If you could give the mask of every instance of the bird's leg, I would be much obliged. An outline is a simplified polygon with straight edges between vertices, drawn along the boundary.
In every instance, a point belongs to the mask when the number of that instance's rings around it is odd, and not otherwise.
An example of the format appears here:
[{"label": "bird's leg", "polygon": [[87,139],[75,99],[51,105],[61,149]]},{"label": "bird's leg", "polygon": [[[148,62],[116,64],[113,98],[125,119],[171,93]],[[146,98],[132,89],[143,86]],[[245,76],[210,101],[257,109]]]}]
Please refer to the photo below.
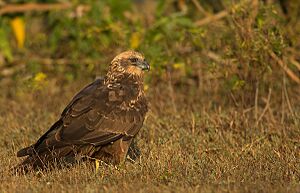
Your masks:
[{"label": "bird's leg", "polygon": [[95,172],[97,173],[99,169],[100,161],[101,160],[95,159]]},{"label": "bird's leg", "polygon": [[99,169],[100,165],[100,162],[104,162],[102,160],[88,156],[85,156],[85,158],[89,159],[91,162],[95,164],[95,172],[97,173]]},{"label": "bird's leg", "polygon": [[117,141],[113,144],[114,153],[113,151],[114,163],[114,165],[118,165],[124,163],[126,159],[128,150],[131,143],[132,139],[125,141],[122,140],[124,139],[121,139]]},{"label": "bird's leg", "polygon": [[133,139],[131,144],[130,145],[129,150],[128,148],[127,158],[130,162],[135,163],[136,160],[141,156],[141,152],[139,148],[135,139]]},{"label": "bird's leg", "polygon": [[100,163],[106,165],[106,166],[110,166],[110,165],[106,163],[106,162],[101,159],[93,158],[90,157],[90,159],[92,159],[94,161],[95,165],[95,172],[97,173],[98,172],[100,167]]}]

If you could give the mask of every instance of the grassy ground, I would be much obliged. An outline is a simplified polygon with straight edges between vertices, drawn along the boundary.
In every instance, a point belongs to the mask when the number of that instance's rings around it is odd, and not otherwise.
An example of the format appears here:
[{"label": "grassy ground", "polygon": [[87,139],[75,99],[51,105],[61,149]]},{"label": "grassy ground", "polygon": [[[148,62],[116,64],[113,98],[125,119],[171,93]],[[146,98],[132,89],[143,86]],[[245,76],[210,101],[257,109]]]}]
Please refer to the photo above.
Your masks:
[{"label": "grassy ground", "polygon": [[[235,108],[229,108],[215,107],[210,101],[205,104],[194,98],[192,105],[185,96],[179,94],[170,101],[171,96],[166,85],[148,90],[151,107],[148,118],[138,138],[138,143],[143,154],[135,164],[129,162],[116,168],[102,164],[97,174],[91,164],[85,163],[77,165],[71,168],[38,173],[31,173],[27,175],[10,175],[8,169],[22,161],[14,156],[17,150],[34,142],[58,117],[59,113],[76,90],[77,90],[85,83],[75,82],[61,89],[53,83],[50,92],[45,90],[16,97],[12,100],[5,99],[1,100],[0,120],[1,128],[0,145],[1,181],[0,188],[1,192],[80,192],[84,191],[91,192],[161,192],[183,191],[191,192],[298,192],[300,188],[299,135],[300,137],[299,125],[291,120],[281,125],[280,121],[269,119],[266,114],[257,125],[250,115],[255,110],[240,111]],[[259,116],[263,113],[263,109],[257,108]]]}]

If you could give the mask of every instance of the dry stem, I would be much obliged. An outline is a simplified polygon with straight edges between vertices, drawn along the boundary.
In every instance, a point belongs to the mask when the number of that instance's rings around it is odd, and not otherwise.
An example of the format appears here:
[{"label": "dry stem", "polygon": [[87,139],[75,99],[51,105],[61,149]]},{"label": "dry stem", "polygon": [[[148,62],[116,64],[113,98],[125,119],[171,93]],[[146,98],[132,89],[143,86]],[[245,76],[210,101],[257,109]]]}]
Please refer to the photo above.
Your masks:
[{"label": "dry stem", "polygon": [[59,9],[67,9],[71,7],[71,4],[69,3],[55,3],[51,4],[33,3],[28,3],[24,4],[10,4],[3,6],[0,10],[0,15],[3,15],[9,13],[23,12],[32,11],[45,11]]}]

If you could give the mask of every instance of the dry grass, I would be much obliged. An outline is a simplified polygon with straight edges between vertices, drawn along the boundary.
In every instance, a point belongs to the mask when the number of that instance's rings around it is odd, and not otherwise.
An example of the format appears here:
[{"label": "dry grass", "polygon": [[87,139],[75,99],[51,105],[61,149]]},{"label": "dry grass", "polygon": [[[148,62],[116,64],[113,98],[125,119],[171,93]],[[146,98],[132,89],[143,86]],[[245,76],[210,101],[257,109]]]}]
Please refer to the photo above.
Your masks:
[{"label": "dry grass", "polygon": [[[24,175],[9,175],[9,169],[20,161],[15,155],[17,150],[32,143],[57,119],[60,112],[75,92],[83,86],[83,82],[77,82],[65,87],[60,87],[53,81],[46,89],[29,93],[21,92],[9,98],[5,97],[0,99],[0,144],[0,151],[1,175],[0,192],[175,192],[300,192],[300,165],[299,138],[300,134],[299,125],[296,118],[286,118],[283,124],[274,112],[272,120],[269,111],[263,115],[260,122],[255,125],[255,108],[259,117],[264,111],[264,106],[250,109],[246,110],[234,108],[229,105],[214,105],[214,101],[204,98],[198,100],[199,96],[196,91],[189,90],[184,93],[172,86],[172,88],[176,95],[171,95],[166,85],[152,86],[148,92],[151,105],[151,110],[138,139],[138,144],[142,152],[140,159],[134,164],[129,162],[116,168],[108,165],[101,165],[97,174],[91,164],[83,163],[70,168],[65,168],[60,170],[46,171]],[[279,109],[274,109],[275,103],[269,103],[273,111],[282,111]],[[189,92],[194,93],[189,96]]]}]

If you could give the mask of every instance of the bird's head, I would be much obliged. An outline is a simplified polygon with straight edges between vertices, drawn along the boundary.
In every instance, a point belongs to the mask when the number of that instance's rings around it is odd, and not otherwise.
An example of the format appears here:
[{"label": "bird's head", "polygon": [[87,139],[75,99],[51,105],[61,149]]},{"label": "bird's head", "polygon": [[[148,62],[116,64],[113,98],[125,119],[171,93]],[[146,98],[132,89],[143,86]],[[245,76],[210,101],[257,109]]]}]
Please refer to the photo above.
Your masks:
[{"label": "bird's head", "polygon": [[148,62],[145,59],[144,55],[138,52],[134,51],[126,51],[121,53],[114,58],[111,63],[111,70],[129,74],[133,75],[137,75],[139,76],[143,74],[143,71],[148,71],[150,70],[150,66]]}]

